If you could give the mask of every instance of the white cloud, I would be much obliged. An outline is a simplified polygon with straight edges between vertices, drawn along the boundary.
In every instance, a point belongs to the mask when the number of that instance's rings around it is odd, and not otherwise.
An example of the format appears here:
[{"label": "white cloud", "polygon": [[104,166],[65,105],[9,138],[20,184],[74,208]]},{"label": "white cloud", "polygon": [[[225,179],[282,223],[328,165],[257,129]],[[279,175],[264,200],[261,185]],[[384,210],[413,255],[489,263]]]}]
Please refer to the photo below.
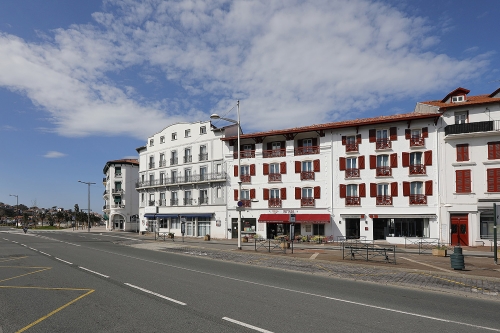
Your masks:
[{"label": "white cloud", "polygon": [[[253,130],[288,127],[341,119],[347,111],[361,113],[394,98],[412,98],[479,75],[488,63],[485,57],[458,60],[444,54],[431,53],[427,48],[439,42],[439,36],[431,34],[432,28],[424,18],[412,17],[385,4],[366,0],[270,1],[191,0],[177,1],[150,0],[146,2],[106,0],[110,12],[94,13],[95,24],[76,26],[54,31],[54,39],[35,44],[26,42],[12,35],[0,34],[0,85],[27,95],[34,103],[50,113],[56,132],[63,136],[110,135],[128,134],[142,139],[171,123],[207,119],[211,107],[219,112],[240,98],[245,129]],[[152,70],[161,71],[169,83],[182,88],[182,95],[171,95],[167,89],[162,100],[148,100],[141,91],[138,82],[161,86]],[[112,81],[113,75],[137,70],[136,83]],[[206,106],[207,98],[214,104]]]},{"label": "white cloud", "polygon": [[60,152],[54,151],[49,151],[42,157],[49,158],[60,158],[66,156],[66,154]]}]

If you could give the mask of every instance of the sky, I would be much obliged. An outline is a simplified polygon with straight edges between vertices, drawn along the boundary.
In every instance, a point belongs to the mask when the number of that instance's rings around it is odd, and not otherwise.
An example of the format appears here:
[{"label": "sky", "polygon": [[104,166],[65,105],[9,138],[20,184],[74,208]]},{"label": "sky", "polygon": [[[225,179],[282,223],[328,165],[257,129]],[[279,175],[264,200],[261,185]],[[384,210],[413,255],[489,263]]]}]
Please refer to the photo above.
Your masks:
[{"label": "sky", "polygon": [[78,1],[56,0],[1,0],[0,8],[0,202],[16,205],[14,193],[25,206],[73,208],[75,204],[86,209],[88,186],[77,181],[95,182],[90,191],[92,211],[103,212],[103,169],[107,161],[125,158],[137,158],[136,148],[145,145],[148,137],[173,123],[207,120],[213,112],[235,119],[235,102],[240,99],[241,123],[244,133],[301,126],[343,120],[411,112],[417,102],[440,99],[459,86],[472,90],[470,95],[488,94],[500,87],[498,41],[500,2],[496,0],[379,0],[264,0],[260,1],[224,0],[92,0]]}]

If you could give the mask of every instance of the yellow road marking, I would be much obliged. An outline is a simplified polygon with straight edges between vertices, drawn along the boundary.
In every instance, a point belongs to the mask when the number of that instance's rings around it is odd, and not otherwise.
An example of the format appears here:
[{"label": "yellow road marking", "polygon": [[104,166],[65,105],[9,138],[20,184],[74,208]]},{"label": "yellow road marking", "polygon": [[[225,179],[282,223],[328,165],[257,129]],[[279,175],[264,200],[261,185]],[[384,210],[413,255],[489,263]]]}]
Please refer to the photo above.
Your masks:
[{"label": "yellow road marking", "polygon": [[0,280],[0,283],[6,281],[18,278],[24,276],[37,273],[40,272],[51,269],[53,267],[40,267],[14,266],[0,266],[0,268],[40,268],[40,269],[35,271],[23,274],[13,277],[8,278],[3,280]]},{"label": "yellow road marking", "polygon": [[12,258],[4,260],[0,260],[0,262],[5,262],[15,260],[27,258],[27,256],[22,257]]}]

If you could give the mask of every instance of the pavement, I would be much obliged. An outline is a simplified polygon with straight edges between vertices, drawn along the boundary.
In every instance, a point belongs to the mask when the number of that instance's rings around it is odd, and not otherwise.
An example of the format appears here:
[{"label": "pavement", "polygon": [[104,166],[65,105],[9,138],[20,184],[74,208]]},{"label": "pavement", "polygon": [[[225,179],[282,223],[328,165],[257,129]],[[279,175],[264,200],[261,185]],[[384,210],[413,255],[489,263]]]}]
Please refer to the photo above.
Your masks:
[{"label": "pavement", "polygon": [[[321,274],[335,277],[424,289],[483,296],[500,300],[500,265],[495,264],[492,248],[488,246],[462,247],[464,258],[465,270],[452,270],[450,256],[444,257],[433,256],[429,250],[419,254],[418,248],[401,245],[396,246],[396,253],[388,253],[389,263],[383,255],[374,257],[367,261],[361,255],[355,255],[353,261],[346,251],[343,257],[341,243],[336,242],[323,244],[309,243],[293,243],[293,250],[276,247],[270,242],[256,243],[251,240],[247,243],[241,243],[242,249],[237,249],[237,239],[212,239],[205,242],[203,238],[181,237],[176,236],[174,240],[161,238],[155,240],[155,233],[140,234],[132,232],[109,231],[102,227],[93,227],[90,233],[98,233],[111,237],[114,243],[152,250],[178,253],[234,262],[302,272],[310,274]],[[74,230],[70,229],[50,231],[31,229],[28,233],[75,232],[88,232],[88,230]],[[387,244],[377,243],[377,247],[383,247]],[[447,251],[453,253],[453,247]]]}]

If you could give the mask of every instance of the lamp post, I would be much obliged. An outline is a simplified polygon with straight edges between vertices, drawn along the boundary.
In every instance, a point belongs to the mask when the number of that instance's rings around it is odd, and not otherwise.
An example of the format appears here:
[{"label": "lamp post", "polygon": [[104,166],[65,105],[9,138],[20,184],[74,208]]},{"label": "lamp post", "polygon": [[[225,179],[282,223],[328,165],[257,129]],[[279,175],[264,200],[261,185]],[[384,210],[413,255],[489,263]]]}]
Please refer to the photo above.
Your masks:
[{"label": "lamp post", "polygon": [[15,196],[16,198],[16,229],[18,226],[18,213],[19,215],[18,206],[18,195],[15,195],[9,194],[9,196]]},{"label": "lamp post", "polygon": [[90,232],[90,187],[92,184],[96,184],[97,183],[89,182],[85,182],[78,180],[79,183],[87,184],[88,186],[88,232]]},{"label": "lamp post", "polygon": [[240,127],[241,129],[240,120],[240,114],[239,99],[237,102],[237,119],[236,121],[232,119],[221,117],[216,114],[211,114],[210,118],[215,120],[220,119],[236,124],[237,124],[237,142],[238,164],[238,174],[239,178],[238,183],[238,208],[237,206],[238,214],[238,220],[237,224],[238,238],[237,242],[238,244],[238,249],[242,250],[241,243],[241,211],[243,207],[239,205],[241,205],[242,182],[240,172],[241,174],[241,157],[240,146],[241,148],[240,139]]}]

